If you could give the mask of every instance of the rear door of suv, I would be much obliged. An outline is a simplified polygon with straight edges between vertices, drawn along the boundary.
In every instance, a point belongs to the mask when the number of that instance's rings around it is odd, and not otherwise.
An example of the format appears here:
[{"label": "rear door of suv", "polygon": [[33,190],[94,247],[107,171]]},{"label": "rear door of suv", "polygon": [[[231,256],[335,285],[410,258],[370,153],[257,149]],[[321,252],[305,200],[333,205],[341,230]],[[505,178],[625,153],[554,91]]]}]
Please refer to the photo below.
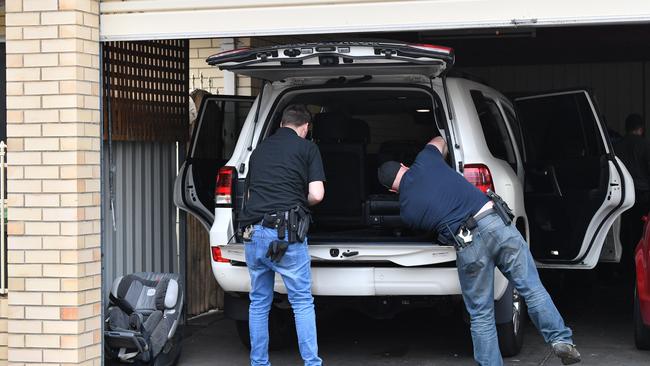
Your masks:
[{"label": "rear door of suv", "polygon": [[601,121],[591,97],[586,90],[572,90],[518,98],[515,101],[523,137],[525,180],[525,204],[529,222],[531,251],[541,267],[570,268],[592,268],[597,264],[608,232],[617,217],[634,203],[633,183],[629,174],[620,160],[616,157],[605,126]]},{"label": "rear door of suv", "polygon": [[252,49],[240,49],[218,53],[206,59],[208,64],[243,75],[270,81],[277,81],[289,78],[366,76],[391,75],[419,75],[431,78],[437,77],[454,64],[454,54],[452,49],[443,46],[375,41],[340,41],[271,46]]},{"label": "rear door of suv", "polygon": [[[303,85],[305,80],[317,80],[324,83],[329,80],[334,82],[360,85],[364,82],[380,76],[394,83],[401,83],[401,86],[415,84],[430,84],[430,80],[439,76],[452,66],[454,60],[453,49],[441,46],[375,41],[344,41],[340,42],[322,42],[274,46],[252,49],[241,49],[219,53],[207,59],[208,64],[242,75],[260,79],[273,85],[263,89],[267,91],[275,86],[282,88],[285,82],[291,85]],[[397,241],[389,243],[358,243],[354,241],[339,241],[334,244],[310,245],[310,255],[317,261],[342,261],[375,263],[390,262],[403,266],[428,265],[453,261],[455,257],[454,248],[433,246],[429,243],[402,243],[395,245]],[[236,261],[243,261],[243,247],[231,244],[221,246],[223,257]],[[262,103],[262,111],[267,106]],[[262,112],[260,118],[265,118]]]},{"label": "rear door of suv", "polygon": [[214,220],[216,179],[219,170],[229,160],[232,155],[238,140],[239,134],[253,102],[254,97],[238,96],[209,95],[204,97],[199,108],[186,159],[180,168],[175,182],[174,193],[174,202],[180,208],[191,213],[201,221],[208,231]]}]

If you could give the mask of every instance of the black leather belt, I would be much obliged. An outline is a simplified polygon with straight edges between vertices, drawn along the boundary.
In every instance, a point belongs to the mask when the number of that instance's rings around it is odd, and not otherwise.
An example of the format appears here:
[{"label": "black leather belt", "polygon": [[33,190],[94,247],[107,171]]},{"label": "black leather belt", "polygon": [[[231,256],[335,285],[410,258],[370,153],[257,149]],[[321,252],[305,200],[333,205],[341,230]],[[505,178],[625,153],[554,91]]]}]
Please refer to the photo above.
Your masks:
[{"label": "black leather belt", "polygon": [[496,210],[494,208],[490,208],[480,213],[473,217],[473,219],[477,222],[482,219],[492,214],[496,214]]},{"label": "black leather belt", "polygon": [[[289,245],[294,243],[303,242],[306,238],[307,233],[311,219],[309,211],[299,206],[286,211],[281,211],[264,215],[261,225],[267,228],[271,228],[277,230],[277,234],[278,240],[273,240],[270,244],[266,256],[275,262],[279,262],[287,251]],[[285,235],[289,235],[285,242]]]}]

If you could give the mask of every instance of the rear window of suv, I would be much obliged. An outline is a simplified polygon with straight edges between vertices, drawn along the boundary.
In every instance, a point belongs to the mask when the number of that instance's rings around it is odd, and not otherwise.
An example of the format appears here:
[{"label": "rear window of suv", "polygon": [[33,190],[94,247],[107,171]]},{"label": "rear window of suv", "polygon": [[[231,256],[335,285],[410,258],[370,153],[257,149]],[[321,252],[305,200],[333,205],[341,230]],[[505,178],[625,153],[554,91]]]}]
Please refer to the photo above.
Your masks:
[{"label": "rear window of suv", "polygon": [[526,152],[528,160],[548,161],[589,157],[598,157],[604,153],[600,132],[596,121],[586,98],[580,94],[572,93],[560,94],[539,100],[521,100],[517,104],[522,123],[526,145]]},{"label": "rear window of suv", "polygon": [[490,153],[496,158],[506,161],[516,170],[516,158],[513,145],[507,130],[506,123],[496,102],[486,97],[479,90],[472,90],[471,95],[475,106]]}]

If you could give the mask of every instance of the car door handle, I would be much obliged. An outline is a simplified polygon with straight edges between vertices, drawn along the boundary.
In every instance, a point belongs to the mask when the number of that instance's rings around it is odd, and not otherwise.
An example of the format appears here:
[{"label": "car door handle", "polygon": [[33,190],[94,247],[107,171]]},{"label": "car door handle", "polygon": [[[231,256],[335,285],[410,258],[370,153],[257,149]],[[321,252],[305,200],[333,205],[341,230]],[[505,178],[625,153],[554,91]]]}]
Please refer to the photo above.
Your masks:
[{"label": "car door handle", "polygon": [[360,253],[357,251],[353,251],[351,252],[344,252],[343,251],[342,256],[347,257],[352,257],[357,255]]}]

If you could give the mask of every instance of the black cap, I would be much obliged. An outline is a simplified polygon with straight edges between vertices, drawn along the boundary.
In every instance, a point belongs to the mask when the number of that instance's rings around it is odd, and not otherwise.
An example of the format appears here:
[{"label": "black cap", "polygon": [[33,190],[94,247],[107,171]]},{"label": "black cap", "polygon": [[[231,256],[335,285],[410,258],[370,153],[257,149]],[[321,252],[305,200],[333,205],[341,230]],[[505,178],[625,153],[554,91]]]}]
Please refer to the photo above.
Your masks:
[{"label": "black cap", "polygon": [[378,179],[381,184],[386,188],[391,189],[397,175],[401,167],[401,163],[394,161],[387,161],[381,165],[378,169]]}]

